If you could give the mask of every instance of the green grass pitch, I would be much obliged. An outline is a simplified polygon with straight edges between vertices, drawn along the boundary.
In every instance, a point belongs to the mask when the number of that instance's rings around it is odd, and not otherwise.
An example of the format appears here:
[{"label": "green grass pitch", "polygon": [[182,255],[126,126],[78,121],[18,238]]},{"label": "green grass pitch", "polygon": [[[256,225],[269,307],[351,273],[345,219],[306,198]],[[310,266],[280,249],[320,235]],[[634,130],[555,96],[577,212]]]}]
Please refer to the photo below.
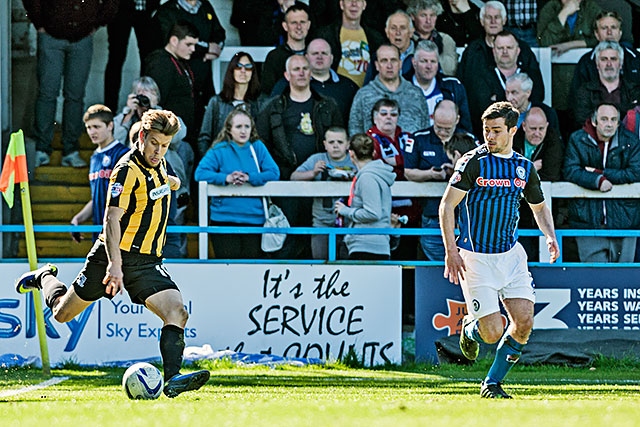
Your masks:
[{"label": "green grass pitch", "polygon": [[515,366],[505,383],[505,389],[514,396],[513,400],[487,400],[479,398],[479,384],[491,361],[483,360],[471,366],[442,365],[438,366],[416,365],[378,369],[357,369],[338,364],[304,367],[238,367],[228,362],[199,362],[198,368],[211,369],[211,380],[199,391],[185,393],[172,400],[162,396],[156,401],[130,401],[121,388],[121,379],[124,369],[83,369],[71,367],[52,371],[53,377],[68,376],[67,380],[52,386],[9,395],[9,393],[47,380],[36,368],[4,369],[0,377],[0,425],[7,426],[283,426],[530,426],[542,427],[563,426],[640,426],[640,364],[633,362],[600,360],[588,367]]}]

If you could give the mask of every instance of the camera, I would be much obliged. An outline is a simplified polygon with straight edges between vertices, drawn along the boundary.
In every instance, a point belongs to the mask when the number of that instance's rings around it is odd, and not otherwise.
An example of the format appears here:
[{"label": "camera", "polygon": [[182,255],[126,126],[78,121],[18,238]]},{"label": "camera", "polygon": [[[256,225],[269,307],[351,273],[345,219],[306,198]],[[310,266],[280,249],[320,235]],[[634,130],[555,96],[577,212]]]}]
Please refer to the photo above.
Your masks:
[{"label": "camera", "polygon": [[148,96],[141,94],[139,94],[135,96],[135,98],[137,101],[139,106],[143,108],[149,108],[150,106],[150,100]]},{"label": "camera", "polygon": [[187,206],[190,202],[190,197],[188,193],[184,192],[178,196],[176,201],[177,203],[177,207],[180,208]]}]

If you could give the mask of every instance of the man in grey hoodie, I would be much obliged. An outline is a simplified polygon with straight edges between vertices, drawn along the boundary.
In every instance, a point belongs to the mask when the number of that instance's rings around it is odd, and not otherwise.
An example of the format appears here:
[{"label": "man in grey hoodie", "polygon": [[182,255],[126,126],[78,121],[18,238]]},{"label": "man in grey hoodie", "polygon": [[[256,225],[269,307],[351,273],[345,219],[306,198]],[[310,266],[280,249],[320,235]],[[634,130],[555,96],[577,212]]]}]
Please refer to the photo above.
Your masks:
[{"label": "man in grey hoodie", "polygon": [[[361,133],[353,136],[350,140],[349,156],[358,170],[347,204],[337,200],[335,207],[335,212],[346,220],[350,227],[357,228],[390,228],[391,214],[391,187],[395,181],[396,176],[392,167],[381,160],[373,160],[374,148],[374,142],[370,136]],[[349,259],[364,260],[390,260],[390,236],[386,234],[377,235],[363,234],[345,235],[344,241],[349,253]]]},{"label": "man in grey hoodie", "polygon": [[400,59],[400,53],[397,47],[390,44],[384,44],[377,49],[375,64],[378,74],[375,79],[363,87],[356,94],[351,109],[349,120],[349,134],[363,133],[370,128],[372,123],[371,116],[372,107],[379,100],[383,98],[393,99],[399,103],[402,113],[399,119],[398,124],[402,130],[412,133],[418,130],[427,128],[429,124],[429,115],[422,91],[400,75],[401,64]]}]

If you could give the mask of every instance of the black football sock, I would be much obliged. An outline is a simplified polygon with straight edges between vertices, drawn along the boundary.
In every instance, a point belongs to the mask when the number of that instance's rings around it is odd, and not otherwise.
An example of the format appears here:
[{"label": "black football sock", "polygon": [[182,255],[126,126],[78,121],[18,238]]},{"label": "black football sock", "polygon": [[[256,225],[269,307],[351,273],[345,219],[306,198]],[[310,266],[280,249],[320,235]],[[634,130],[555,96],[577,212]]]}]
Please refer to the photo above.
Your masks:
[{"label": "black football sock", "polygon": [[165,381],[169,380],[170,378],[179,373],[182,364],[183,356],[183,352],[185,347],[184,338],[184,329],[172,324],[163,327],[161,331],[160,342],[160,350],[163,363],[164,377]]},{"label": "black football sock", "polygon": [[58,298],[63,296],[67,291],[66,286],[52,274],[47,274],[42,277],[40,282],[46,305],[52,310]]}]

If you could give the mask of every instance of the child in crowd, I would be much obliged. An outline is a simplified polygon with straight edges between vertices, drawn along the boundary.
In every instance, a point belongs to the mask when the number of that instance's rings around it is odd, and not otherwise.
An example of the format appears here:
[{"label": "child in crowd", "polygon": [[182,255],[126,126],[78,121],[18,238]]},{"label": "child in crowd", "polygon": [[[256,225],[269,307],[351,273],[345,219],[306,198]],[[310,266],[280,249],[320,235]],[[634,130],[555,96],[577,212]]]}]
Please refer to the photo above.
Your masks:
[{"label": "child in crowd", "polygon": [[[112,170],[123,155],[129,151],[129,147],[114,137],[114,114],[109,108],[101,104],[96,104],[89,107],[83,116],[83,120],[87,134],[96,148],[90,159],[89,178],[91,198],[75,216],[69,221],[73,225],[79,225],[92,218],[94,225],[102,225],[105,211],[109,182]],[[79,244],[83,238],[79,232],[72,232],[72,239]],[[94,242],[98,237],[98,233],[93,233]]]},{"label": "child in crowd", "polygon": [[[329,181],[351,181],[355,175],[356,169],[348,154],[349,145],[346,130],[340,127],[330,127],[325,133],[325,137],[323,142],[326,152],[313,154],[292,173],[291,180],[312,181],[316,180]],[[318,197],[313,199],[312,211],[314,227],[333,227],[343,219],[335,217],[334,210],[335,198],[327,197]],[[313,235],[310,240],[313,259],[327,259],[328,253],[328,235]],[[337,239],[339,248],[343,236],[339,235]]]}]

